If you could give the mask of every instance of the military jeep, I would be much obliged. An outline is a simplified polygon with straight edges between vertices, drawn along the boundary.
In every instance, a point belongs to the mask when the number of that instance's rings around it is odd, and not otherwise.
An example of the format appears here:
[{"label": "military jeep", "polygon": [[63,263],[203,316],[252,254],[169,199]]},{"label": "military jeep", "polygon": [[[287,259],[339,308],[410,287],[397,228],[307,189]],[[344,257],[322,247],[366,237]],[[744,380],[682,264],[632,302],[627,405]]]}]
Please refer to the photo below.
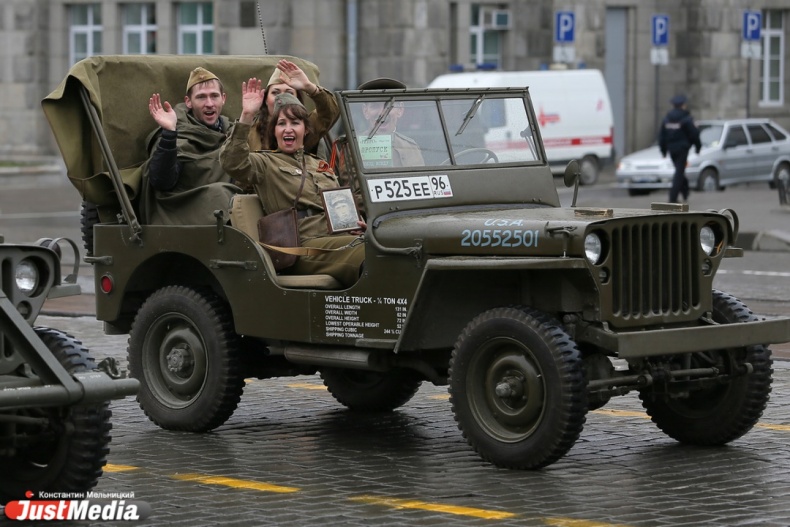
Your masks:
[{"label": "military jeep", "polygon": [[[81,294],[77,281],[79,252],[75,243],[65,239],[43,239],[31,244],[7,244],[0,235],[0,464],[3,468],[3,476],[0,480],[0,506],[13,499],[24,499],[26,491],[75,492],[86,491],[95,486],[106,462],[111,431],[109,400],[135,394],[140,383],[134,379],[123,379],[115,362],[104,360],[98,366],[86,347],[72,336],[58,330],[34,325],[45,300]],[[74,250],[74,272],[65,277],[61,275],[61,244]]]},{"label": "military jeep", "polygon": [[[771,343],[790,341],[790,319],[760,320],[739,300],[711,286],[723,258],[743,255],[733,244],[739,227],[735,211],[689,211],[687,205],[655,204],[648,210],[576,207],[562,207],[546,157],[528,88],[352,90],[336,93],[341,112],[341,132],[332,143],[332,167],[355,191],[368,226],[363,238],[366,257],[358,282],[345,290],[330,276],[277,275],[254,227],[263,212],[255,195],[237,195],[228,211],[217,210],[215,225],[149,225],[139,219],[134,173],[146,157],[142,138],[154,127],[147,115],[147,97],[166,79],[176,79],[166,98],[180,98],[190,69],[200,64],[224,79],[229,101],[223,113],[234,118],[240,112],[236,88],[250,76],[267,79],[279,57],[159,57],[99,57],[77,64],[59,89],[43,102],[63,153],[71,179],[98,212],[88,259],[95,272],[97,315],[109,333],[128,334],[130,371],[142,384],[137,400],[150,419],[164,429],[200,432],[215,429],[231,417],[241,397],[245,379],[320,373],[326,387],[340,403],[355,411],[390,411],[408,402],[423,381],[449,386],[452,411],[465,438],[482,458],[502,467],[537,469],[560,459],[579,438],[588,411],[605,405],[612,396],[636,391],[655,424],[674,440],[697,445],[722,445],[751,430],[768,402],[772,379]],[[392,140],[375,132],[396,107],[402,115],[397,132],[419,145],[425,165],[396,166]],[[373,102],[381,110],[374,124],[364,121],[362,106]],[[568,164],[567,183],[578,185],[578,164]],[[116,79],[134,79],[132,86],[120,87]],[[316,79],[314,65],[299,62]],[[504,128],[504,114],[518,117]]]}]

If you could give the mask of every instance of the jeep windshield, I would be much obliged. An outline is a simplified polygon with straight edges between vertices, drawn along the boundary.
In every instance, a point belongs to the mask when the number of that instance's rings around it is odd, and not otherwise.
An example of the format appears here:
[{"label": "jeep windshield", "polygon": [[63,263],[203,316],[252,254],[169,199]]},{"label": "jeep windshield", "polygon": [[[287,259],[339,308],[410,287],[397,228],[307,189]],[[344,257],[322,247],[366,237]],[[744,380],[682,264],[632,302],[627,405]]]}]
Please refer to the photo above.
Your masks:
[{"label": "jeep windshield", "polygon": [[534,121],[529,118],[524,91],[512,93],[481,93],[480,91],[437,97],[435,92],[428,92],[422,97],[401,90],[384,92],[351,101],[348,105],[360,161],[365,172],[376,173],[401,168],[514,163],[542,164],[543,152],[536,146]]}]

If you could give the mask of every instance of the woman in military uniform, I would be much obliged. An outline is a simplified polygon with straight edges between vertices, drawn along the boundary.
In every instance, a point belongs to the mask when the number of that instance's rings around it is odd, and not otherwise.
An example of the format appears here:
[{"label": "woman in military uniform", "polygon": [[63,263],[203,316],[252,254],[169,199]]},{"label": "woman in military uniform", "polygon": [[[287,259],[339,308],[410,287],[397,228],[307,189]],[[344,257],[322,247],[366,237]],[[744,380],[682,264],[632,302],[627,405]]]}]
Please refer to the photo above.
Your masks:
[{"label": "woman in military uniform", "polygon": [[[351,235],[330,235],[321,197],[322,190],[340,187],[337,177],[325,161],[304,152],[306,138],[314,134],[306,109],[296,97],[287,93],[276,96],[266,135],[268,141],[277,146],[276,150],[251,152],[247,140],[254,116],[263,101],[262,81],[252,78],[242,86],[242,113],[220,152],[220,160],[224,171],[242,183],[253,185],[267,214],[292,207],[297,196],[299,241],[302,246],[329,250],[316,256],[300,256],[296,264],[287,271],[293,274],[329,274],[348,287],[357,281],[364,258],[364,244],[353,244],[365,227],[364,222],[360,222],[360,231]],[[300,193],[303,169],[306,173],[304,185]]]},{"label": "woman in military uniform", "polygon": [[[300,102],[304,101],[303,94],[307,93],[315,105],[315,109],[309,115],[309,120],[315,132],[305,139],[305,151],[312,153],[318,152],[320,140],[330,129],[339,116],[339,109],[336,101],[332,93],[318,85],[311,82],[305,73],[293,62],[283,59],[277,64],[265,88],[262,102],[255,114],[248,137],[248,141],[251,151],[275,149],[276,144],[270,144],[266,132],[270,117],[272,113],[275,97],[281,93],[288,93],[296,97]],[[320,152],[321,157],[326,158],[325,152]]]}]

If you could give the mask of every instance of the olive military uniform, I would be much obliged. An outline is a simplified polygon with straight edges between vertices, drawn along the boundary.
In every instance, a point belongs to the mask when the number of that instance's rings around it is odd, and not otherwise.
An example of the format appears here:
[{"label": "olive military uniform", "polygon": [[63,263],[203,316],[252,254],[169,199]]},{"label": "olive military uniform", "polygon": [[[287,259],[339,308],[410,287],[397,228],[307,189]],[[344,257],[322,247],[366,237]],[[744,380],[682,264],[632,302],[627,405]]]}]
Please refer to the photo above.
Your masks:
[{"label": "olive military uniform", "polygon": [[[298,157],[275,151],[250,152],[247,141],[250,125],[236,122],[230,136],[220,151],[220,161],[225,171],[243,184],[253,184],[267,214],[292,207],[301,183],[302,165]],[[348,235],[329,235],[320,191],[339,187],[337,178],[326,162],[307,154],[304,160],[307,173],[304,186],[297,204],[299,212],[299,238],[301,246],[332,249],[346,246],[358,237]],[[329,252],[316,256],[300,256],[296,264],[287,271],[293,274],[330,274],[346,286],[350,286],[357,281],[364,258],[364,245],[360,244],[344,250]]]},{"label": "olive military uniform", "polygon": [[[208,127],[193,116],[184,103],[179,103],[174,107],[177,117],[176,132],[157,129],[148,138],[149,151],[154,152],[143,167],[143,221],[150,224],[171,224],[190,225],[211,224],[216,221],[213,212],[218,209],[227,211],[231,196],[240,191],[231,181],[218,162],[219,149],[225,140],[227,131],[230,126],[227,117],[220,117],[221,126],[217,129]],[[157,190],[149,179],[157,174],[166,174],[174,180],[163,186],[168,190]]]}]

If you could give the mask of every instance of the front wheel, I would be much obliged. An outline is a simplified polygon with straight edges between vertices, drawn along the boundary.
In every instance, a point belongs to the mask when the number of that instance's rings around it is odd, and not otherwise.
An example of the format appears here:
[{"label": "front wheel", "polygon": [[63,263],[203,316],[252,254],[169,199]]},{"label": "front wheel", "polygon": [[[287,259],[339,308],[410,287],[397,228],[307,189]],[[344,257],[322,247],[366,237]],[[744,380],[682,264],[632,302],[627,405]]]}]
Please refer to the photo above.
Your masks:
[{"label": "front wheel", "polygon": [[527,308],[496,308],[483,313],[471,321],[461,334],[452,353],[449,390],[453,413],[460,429],[469,443],[484,459],[502,467],[524,469],[536,469],[549,465],[566,454],[578,438],[583,428],[588,405],[584,370],[579,350],[557,321],[543,313]]},{"label": "front wheel", "polygon": [[[12,499],[23,499],[26,491],[75,492],[84,492],[94,487],[102,474],[109,448],[111,424],[110,420],[111,414],[108,401],[96,404],[64,407],[46,407],[13,411],[19,423],[9,423],[0,428],[0,439],[4,445],[13,447],[0,449],[0,464],[3,468],[3,475],[0,479],[0,505]],[[79,373],[96,369],[96,364],[80,341],[63,332],[37,326],[34,331],[69,374]]]},{"label": "front wheel", "polygon": [[416,393],[421,385],[422,381],[415,371],[407,369],[396,369],[386,372],[381,372],[334,368],[323,368],[320,373],[326,387],[336,400],[351,410],[368,411],[389,411],[399,407],[408,402]]},{"label": "front wheel", "polygon": [[[723,349],[691,354],[689,368],[717,368],[724,374],[733,375],[726,382],[687,393],[673,394],[670,385],[669,393],[657,393],[653,390],[642,390],[639,395],[643,406],[652,420],[665,434],[683,443],[706,446],[723,445],[740,437],[749,431],[761,416],[769,398],[772,380],[772,363],[770,350],[762,344],[743,348]],[[713,290],[713,320],[722,325],[756,320],[756,316],[739,300],[725,293]],[[736,375],[738,367],[744,363],[750,363],[754,371],[748,374]],[[676,357],[677,361],[686,360],[686,356]]]},{"label": "front wheel", "polygon": [[153,293],[142,306],[135,317],[130,333],[128,353],[130,373],[140,381],[139,404],[151,421],[165,429],[198,432],[209,431],[223,424],[233,413],[238,405],[245,381],[240,368],[241,361],[239,340],[233,329],[232,318],[225,304],[213,293],[180,286],[167,286]]},{"label": "front wheel", "polygon": [[720,190],[719,179],[718,174],[715,169],[709,167],[705,169],[700,173],[697,185],[697,191],[712,192]]}]

